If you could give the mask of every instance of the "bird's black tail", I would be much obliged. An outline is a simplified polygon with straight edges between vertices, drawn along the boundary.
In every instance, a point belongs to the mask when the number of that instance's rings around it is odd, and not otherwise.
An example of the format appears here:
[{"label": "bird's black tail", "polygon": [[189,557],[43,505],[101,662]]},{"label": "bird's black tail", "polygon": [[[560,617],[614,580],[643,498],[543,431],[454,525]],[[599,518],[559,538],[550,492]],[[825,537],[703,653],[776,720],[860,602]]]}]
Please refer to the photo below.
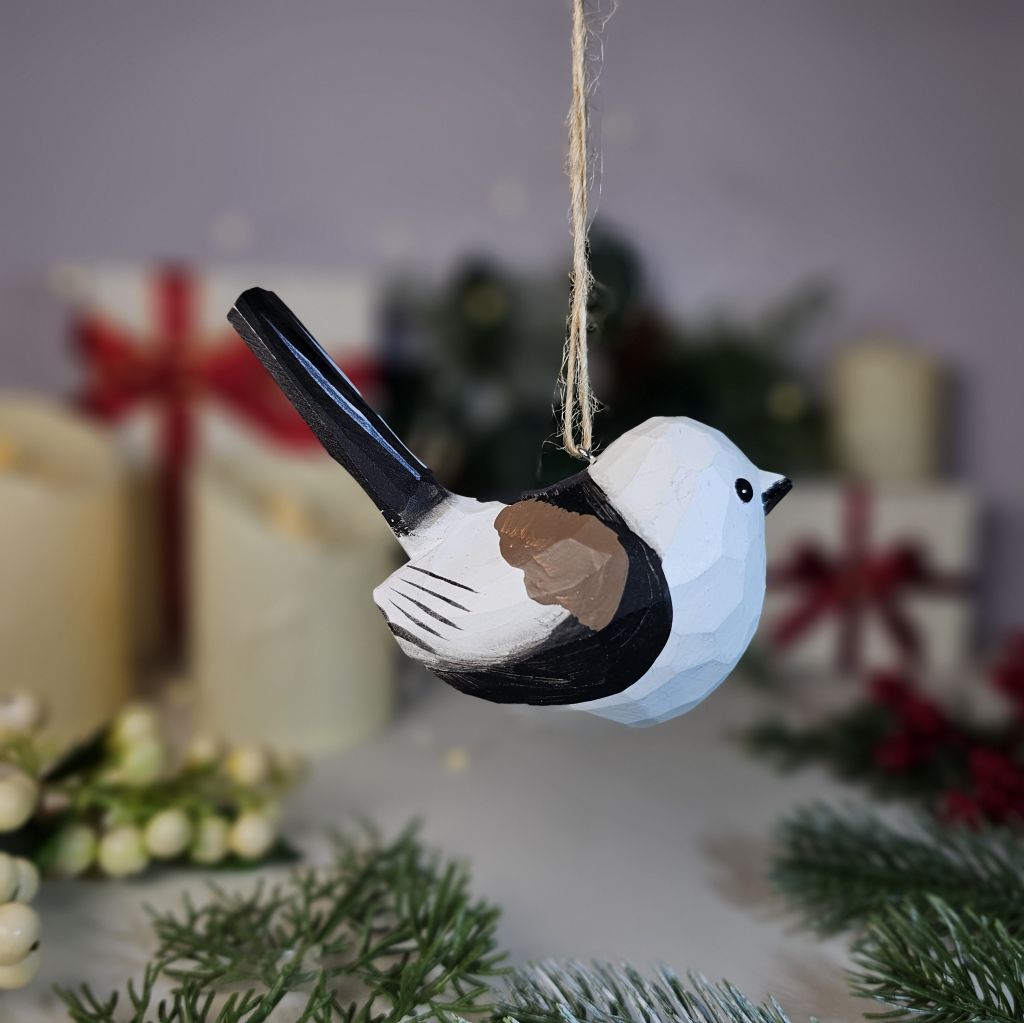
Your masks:
[{"label": "bird's black tail", "polygon": [[418,522],[449,495],[429,471],[403,444],[285,304],[274,293],[255,287],[243,293],[227,316],[231,324],[269,372],[332,457],[353,476],[379,508],[395,533],[400,536],[414,531]]}]

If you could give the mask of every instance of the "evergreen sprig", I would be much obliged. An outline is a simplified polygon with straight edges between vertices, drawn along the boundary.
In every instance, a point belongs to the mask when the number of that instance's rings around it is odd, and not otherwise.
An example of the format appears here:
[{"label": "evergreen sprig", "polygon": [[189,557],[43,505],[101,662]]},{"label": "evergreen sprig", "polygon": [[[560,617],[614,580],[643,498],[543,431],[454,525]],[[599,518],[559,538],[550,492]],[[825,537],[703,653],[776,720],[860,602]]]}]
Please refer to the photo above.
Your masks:
[{"label": "evergreen sprig", "polygon": [[297,870],[280,886],[258,885],[246,894],[231,894],[214,885],[210,900],[199,907],[187,899],[178,911],[152,914],[158,947],[141,981],[101,999],[88,988],[58,990],[74,1023],[264,1023],[286,997],[298,991],[305,1004],[296,1017],[299,1023],[396,1023],[400,1021],[447,1020],[488,1011],[491,999],[487,979],[502,973],[494,936],[498,910],[469,896],[467,874],[461,866],[427,854],[411,829],[390,843],[337,838],[334,861],[327,870]]},{"label": "evergreen sprig", "polygon": [[689,973],[686,984],[669,970],[663,969],[650,979],[631,967],[600,963],[589,966],[571,962],[565,965],[546,963],[516,972],[509,981],[506,995],[499,1008],[506,1018],[522,1023],[791,1023],[782,1007],[772,998],[760,1005],[752,1002],[730,983],[713,984],[700,975]]},{"label": "evergreen sprig", "polygon": [[889,1008],[872,1017],[889,1020],[912,1020],[916,1023],[1019,1023],[1024,1017],[1024,941],[1010,933],[1000,920],[965,911],[962,915],[940,900],[932,899],[927,909],[914,905],[890,909],[872,924],[864,941],[855,952],[856,971],[851,975],[855,993],[874,999]]},{"label": "evergreen sprig", "polygon": [[937,896],[957,910],[1000,919],[1009,932],[1024,936],[1024,841],[1019,833],[994,828],[976,832],[961,828],[943,827],[923,818],[906,825],[896,825],[867,810],[837,810],[825,805],[815,805],[799,810],[781,823],[778,833],[778,848],[771,870],[772,881],[811,924],[829,934],[862,924],[888,907],[911,902],[924,912]]}]

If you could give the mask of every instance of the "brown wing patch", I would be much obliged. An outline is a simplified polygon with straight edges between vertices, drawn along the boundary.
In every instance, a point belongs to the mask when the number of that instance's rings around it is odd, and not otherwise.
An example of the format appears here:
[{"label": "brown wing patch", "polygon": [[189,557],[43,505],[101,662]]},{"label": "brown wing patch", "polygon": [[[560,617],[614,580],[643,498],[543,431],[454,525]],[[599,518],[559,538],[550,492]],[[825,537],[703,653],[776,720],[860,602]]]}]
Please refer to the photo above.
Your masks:
[{"label": "brown wing patch", "polygon": [[569,611],[583,624],[595,630],[601,630],[612,620],[621,600],[628,572],[628,556],[614,531],[595,517],[568,511],[542,501],[528,499],[503,508],[493,524],[498,533],[501,554],[508,564],[523,570],[526,590],[530,598],[542,604],[557,604]]}]

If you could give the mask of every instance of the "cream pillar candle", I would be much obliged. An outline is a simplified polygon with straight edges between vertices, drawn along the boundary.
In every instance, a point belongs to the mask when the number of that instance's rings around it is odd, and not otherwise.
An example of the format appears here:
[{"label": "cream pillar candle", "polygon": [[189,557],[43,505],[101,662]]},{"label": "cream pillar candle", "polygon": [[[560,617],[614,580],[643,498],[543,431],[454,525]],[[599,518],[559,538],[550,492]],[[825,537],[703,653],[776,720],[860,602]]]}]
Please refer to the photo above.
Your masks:
[{"label": "cream pillar candle", "polygon": [[933,358],[909,345],[885,339],[868,339],[845,347],[835,359],[832,373],[836,440],[841,467],[850,472],[874,481],[922,481],[932,478],[938,469],[941,416],[941,373]]},{"label": "cream pillar candle", "polygon": [[0,661],[3,673],[0,689],[26,690],[40,697],[47,707],[49,726],[61,739],[81,736],[100,725],[124,699],[129,687],[129,645],[126,589],[125,502],[122,470],[114,448],[99,430],[53,403],[26,397],[0,397]]},{"label": "cream pillar candle", "polygon": [[261,742],[291,751],[316,753],[343,747],[379,729],[389,717],[393,699],[394,648],[390,635],[369,594],[393,567],[394,545],[389,529],[355,483],[327,459],[300,460],[260,451],[207,460],[198,476],[193,501],[192,669],[198,683],[200,727],[232,741]]}]

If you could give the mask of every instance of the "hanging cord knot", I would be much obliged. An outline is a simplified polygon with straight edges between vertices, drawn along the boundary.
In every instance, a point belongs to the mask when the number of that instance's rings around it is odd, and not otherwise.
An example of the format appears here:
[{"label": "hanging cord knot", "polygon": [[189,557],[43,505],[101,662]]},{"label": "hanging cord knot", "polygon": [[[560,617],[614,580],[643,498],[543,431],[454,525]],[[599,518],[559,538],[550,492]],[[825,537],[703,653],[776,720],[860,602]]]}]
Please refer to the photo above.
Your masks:
[{"label": "hanging cord knot", "polygon": [[584,0],[573,0],[572,49],[572,98],[568,116],[569,144],[567,171],[570,183],[570,226],[572,242],[571,296],[560,381],[562,403],[561,424],[562,445],[567,452],[575,457],[590,461],[593,442],[593,417],[596,405],[590,382],[588,362],[588,302],[594,282],[590,267],[588,242],[589,210],[588,94],[590,86],[587,73],[588,28]]}]

